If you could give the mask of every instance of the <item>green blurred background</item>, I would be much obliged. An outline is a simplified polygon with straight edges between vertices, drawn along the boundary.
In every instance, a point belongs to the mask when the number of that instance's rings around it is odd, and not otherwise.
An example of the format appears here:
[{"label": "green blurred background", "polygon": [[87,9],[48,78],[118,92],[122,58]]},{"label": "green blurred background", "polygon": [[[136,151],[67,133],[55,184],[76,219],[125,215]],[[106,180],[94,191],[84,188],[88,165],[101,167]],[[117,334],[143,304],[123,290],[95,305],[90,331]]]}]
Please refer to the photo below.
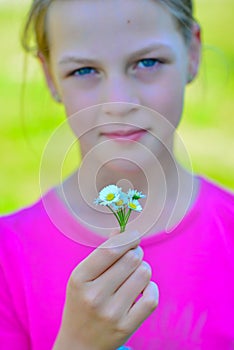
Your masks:
[{"label": "green blurred background", "polygon": [[[0,173],[0,213],[7,213],[29,204],[36,200],[40,194],[39,173],[41,156],[45,145],[54,129],[64,120],[62,107],[53,102],[47,90],[38,63],[34,58],[25,56],[20,46],[20,33],[25,15],[30,1],[26,0],[0,0],[0,42],[1,58],[0,81],[0,104],[1,108],[0,131],[1,166]],[[196,81],[188,87],[185,106],[184,117],[178,131],[186,146],[191,158],[194,171],[208,177],[230,189],[234,190],[234,118],[233,114],[234,108],[233,91],[234,69],[233,20],[234,0],[195,0],[195,13],[203,29],[203,57],[200,72]],[[53,158],[48,164],[48,176],[53,184],[53,177],[50,170],[53,166]],[[70,173],[69,163],[65,172]],[[71,160],[76,156],[72,155]]]}]

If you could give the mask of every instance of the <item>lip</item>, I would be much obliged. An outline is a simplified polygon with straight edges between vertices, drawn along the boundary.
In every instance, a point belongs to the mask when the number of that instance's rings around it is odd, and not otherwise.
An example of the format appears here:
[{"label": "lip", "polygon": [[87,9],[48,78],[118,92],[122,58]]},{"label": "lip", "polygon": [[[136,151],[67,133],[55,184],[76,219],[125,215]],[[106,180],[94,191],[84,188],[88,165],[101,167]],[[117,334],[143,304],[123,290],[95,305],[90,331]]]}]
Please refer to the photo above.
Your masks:
[{"label": "lip", "polygon": [[135,129],[133,130],[120,130],[112,132],[102,132],[101,135],[107,138],[118,142],[127,141],[137,141],[141,139],[146,133],[147,131],[143,129],[139,129],[135,130]]}]

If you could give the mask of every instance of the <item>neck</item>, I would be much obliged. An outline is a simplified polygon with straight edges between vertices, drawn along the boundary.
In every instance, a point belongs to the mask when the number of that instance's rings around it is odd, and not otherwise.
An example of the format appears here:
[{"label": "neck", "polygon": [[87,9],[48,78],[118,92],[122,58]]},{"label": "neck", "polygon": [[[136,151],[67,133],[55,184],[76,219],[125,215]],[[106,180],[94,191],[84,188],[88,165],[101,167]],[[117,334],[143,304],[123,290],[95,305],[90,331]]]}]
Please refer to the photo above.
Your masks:
[{"label": "neck", "polygon": [[[167,152],[167,156],[155,159],[154,163],[141,167],[141,164],[136,165],[127,160],[114,160],[104,164],[99,164],[96,158],[86,162],[85,158],[77,172],[73,174],[67,179],[63,185],[63,189],[72,211],[86,217],[86,221],[94,225],[99,221],[100,233],[104,231],[102,227],[103,223],[103,215],[93,203],[94,199],[98,197],[98,192],[104,187],[110,184],[117,184],[124,192],[131,188],[136,189],[147,195],[145,203],[142,202],[144,211],[142,213],[141,220],[129,224],[129,229],[140,229],[144,233],[154,232],[163,230],[166,226],[170,227],[175,225],[186,213],[195,197],[196,191],[194,191],[193,177],[180,166],[176,161],[172,152]],[[111,227],[113,217],[108,221],[105,216],[105,220]]]}]

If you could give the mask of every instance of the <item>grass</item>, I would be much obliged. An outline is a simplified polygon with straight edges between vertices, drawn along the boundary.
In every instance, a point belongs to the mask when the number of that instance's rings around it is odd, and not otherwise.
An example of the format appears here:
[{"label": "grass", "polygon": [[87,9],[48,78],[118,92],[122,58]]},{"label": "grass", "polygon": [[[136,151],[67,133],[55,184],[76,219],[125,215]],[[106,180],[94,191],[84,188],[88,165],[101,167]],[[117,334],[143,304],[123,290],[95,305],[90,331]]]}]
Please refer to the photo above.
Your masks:
[{"label": "grass", "polygon": [[[50,98],[49,94],[45,88],[45,84],[37,63],[33,58],[28,58],[26,81],[24,99],[24,111],[22,107],[22,96],[24,69],[24,55],[19,44],[19,35],[23,18],[30,1],[20,0],[20,7],[17,0],[6,1],[0,0],[0,32],[1,40],[0,103],[1,107],[0,132],[1,165],[0,180],[0,213],[7,213],[29,204],[36,200],[40,194],[41,187],[39,182],[40,162],[44,147],[52,132],[63,120],[63,109],[55,104]],[[183,140],[191,157],[194,171],[201,173],[230,189],[234,189],[234,162],[233,158],[234,142],[233,134],[234,128],[234,120],[233,116],[234,104],[233,99],[234,55],[232,31],[230,25],[234,8],[233,0],[204,0],[197,0],[196,5],[196,16],[203,28],[203,39],[204,43],[202,64],[198,79],[188,87],[183,120],[178,130],[179,135]],[[46,164],[45,172],[47,180],[46,187],[51,186],[55,181],[52,170],[60,151],[60,143],[55,154]],[[68,173],[75,163],[75,150],[72,151],[65,163],[64,174]]]}]

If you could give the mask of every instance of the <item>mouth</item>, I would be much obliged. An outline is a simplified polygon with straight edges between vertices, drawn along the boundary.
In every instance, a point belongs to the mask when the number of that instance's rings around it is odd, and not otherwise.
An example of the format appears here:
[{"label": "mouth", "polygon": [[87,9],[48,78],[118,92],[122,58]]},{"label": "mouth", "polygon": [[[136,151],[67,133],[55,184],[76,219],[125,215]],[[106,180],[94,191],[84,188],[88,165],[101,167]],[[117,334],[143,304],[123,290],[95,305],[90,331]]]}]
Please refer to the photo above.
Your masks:
[{"label": "mouth", "polygon": [[119,142],[126,142],[137,141],[141,139],[147,132],[145,129],[132,129],[130,130],[119,130],[107,132],[102,132],[101,135],[108,139],[113,140]]}]

